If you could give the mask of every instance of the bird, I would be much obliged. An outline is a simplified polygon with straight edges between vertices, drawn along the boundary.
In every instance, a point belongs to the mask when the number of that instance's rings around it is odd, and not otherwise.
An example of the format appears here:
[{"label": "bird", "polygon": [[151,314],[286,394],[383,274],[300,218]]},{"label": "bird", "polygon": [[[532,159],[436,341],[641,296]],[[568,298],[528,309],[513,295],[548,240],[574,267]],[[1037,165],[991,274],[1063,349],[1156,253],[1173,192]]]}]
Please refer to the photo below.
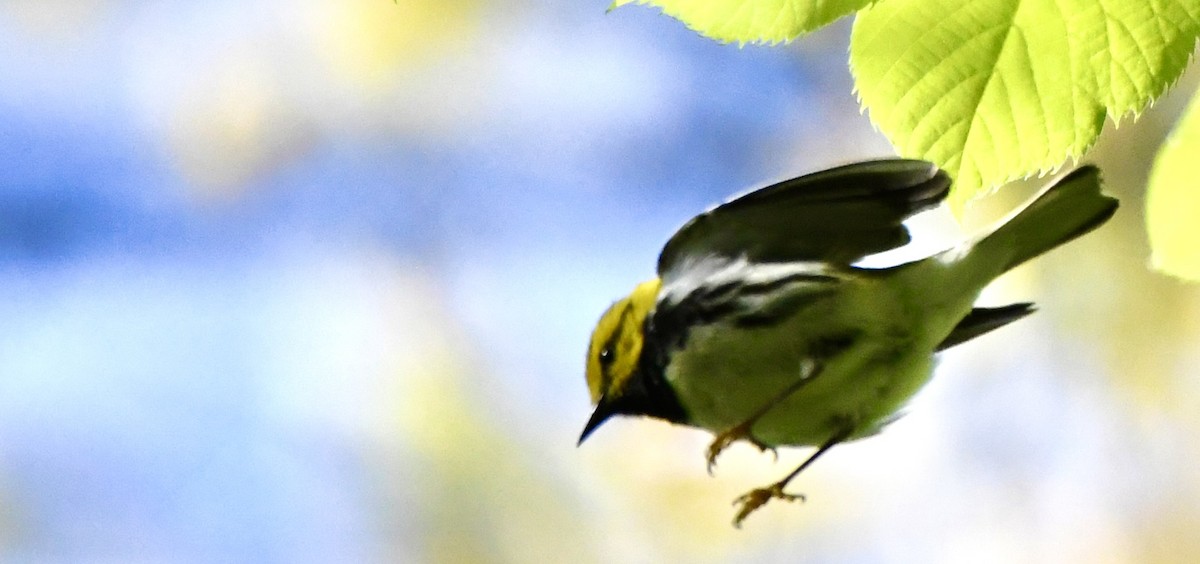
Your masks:
[{"label": "bird", "polygon": [[723,449],[740,440],[772,453],[779,447],[815,447],[815,451],[782,479],[736,498],[735,527],[772,499],[803,500],[805,496],[784,491],[791,481],[835,445],[875,435],[897,418],[903,407],[931,378],[936,354],[1026,317],[1036,309],[1028,302],[988,308],[975,305],[982,290],[1001,274],[1101,226],[1116,212],[1118,201],[1102,192],[1099,168],[1083,165],[1052,182],[997,226],[940,252],[895,266],[878,269],[857,264],[864,258],[905,246],[912,238],[904,221],[943,202],[952,186],[951,176],[930,162],[898,158],[857,162],[787,180],[735,197],[692,218],[670,237],[658,257],[656,274],[605,310],[591,335],[586,359],[586,379],[593,410],[579,438],[579,445],[614,416],[641,416],[711,431],[715,436],[705,455],[710,475]]}]

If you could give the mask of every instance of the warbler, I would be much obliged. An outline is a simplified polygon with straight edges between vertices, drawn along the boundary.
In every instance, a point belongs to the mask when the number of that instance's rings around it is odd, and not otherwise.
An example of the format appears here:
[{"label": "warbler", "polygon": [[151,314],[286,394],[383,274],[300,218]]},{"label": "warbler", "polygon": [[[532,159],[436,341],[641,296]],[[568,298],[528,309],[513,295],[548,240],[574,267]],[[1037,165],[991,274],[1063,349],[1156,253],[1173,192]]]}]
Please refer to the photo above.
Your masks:
[{"label": "warbler", "polygon": [[767,451],[782,446],[816,446],[815,452],[781,480],[736,498],[735,526],[771,499],[802,500],[804,496],[784,492],[785,485],[835,445],[877,434],[931,377],[935,354],[1024,317],[1034,310],[1032,302],[997,307],[974,306],[982,289],[1004,272],[1100,226],[1116,212],[1118,201],[1102,193],[1099,169],[1084,165],[1054,182],[994,229],[932,256],[888,268],[868,268],[855,265],[865,257],[904,246],[912,239],[903,221],[940,203],[947,195],[952,179],[930,162],[892,159],[857,163],[798,177],[734,198],[691,219],[668,240],[658,259],[656,277],[640,284],[604,312],[590,339],[585,374],[594,410],[579,439],[580,444],[612,416],[645,416],[712,431],[716,436],[707,452],[709,473],[722,449],[741,439]]}]

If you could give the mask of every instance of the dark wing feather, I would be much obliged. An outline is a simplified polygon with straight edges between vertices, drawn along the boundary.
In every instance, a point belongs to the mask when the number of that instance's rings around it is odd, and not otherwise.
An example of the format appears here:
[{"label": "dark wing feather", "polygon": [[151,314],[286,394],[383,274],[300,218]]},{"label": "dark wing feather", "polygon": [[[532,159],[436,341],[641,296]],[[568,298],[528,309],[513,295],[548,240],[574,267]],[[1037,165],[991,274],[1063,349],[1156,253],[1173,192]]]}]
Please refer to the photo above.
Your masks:
[{"label": "dark wing feather", "polygon": [[869,255],[900,247],[909,242],[911,236],[901,222],[914,214],[935,205],[945,198],[950,184],[949,177],[932,164],[924,161],[893,159],[857,163],[798,177],[745,194],[695,217],[675,233],[665,246],[659,258],[658,273],[666,280],[680,274],[676,268],[712,261],[722,262],[743,255],[752,262],[816,261],[847,265]]},{"label": "dark wing feather", "polygon": [[1018,320],[1034,312],[1035,308],[1033,303],[1019,303],[995,308],[987,308],[977,307],[972,309],[954,328],[951,332],[938,346],[935,350],[939,352],[967,341]]}]

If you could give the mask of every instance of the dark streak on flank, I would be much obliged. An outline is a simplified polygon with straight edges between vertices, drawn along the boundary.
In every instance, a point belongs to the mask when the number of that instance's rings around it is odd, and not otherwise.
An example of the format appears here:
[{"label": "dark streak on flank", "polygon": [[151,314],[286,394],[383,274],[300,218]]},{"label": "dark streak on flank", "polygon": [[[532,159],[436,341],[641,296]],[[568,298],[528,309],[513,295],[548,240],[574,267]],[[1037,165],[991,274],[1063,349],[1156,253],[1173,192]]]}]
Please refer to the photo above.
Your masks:
[{"label": "dark streak on flank", "polygon": [[755,295],[768,293],[790,284],[798,282],[812,282],[826,284],[837,282],[838,278],[834,276],[822,274],[802,273],[795,273],[779,278],[764,282],[743,285],[738,293],[741,295]]}]

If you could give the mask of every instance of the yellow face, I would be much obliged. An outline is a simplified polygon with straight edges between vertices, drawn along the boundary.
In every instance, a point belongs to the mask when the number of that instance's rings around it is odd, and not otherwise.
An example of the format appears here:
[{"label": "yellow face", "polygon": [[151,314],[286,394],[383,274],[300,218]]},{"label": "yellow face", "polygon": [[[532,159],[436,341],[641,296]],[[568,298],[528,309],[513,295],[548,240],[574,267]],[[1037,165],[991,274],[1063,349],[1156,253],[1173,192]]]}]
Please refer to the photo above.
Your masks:
[{"label": "yellow face", "polygon": [[661,281],[657,278],[638,284],[630,295],[616,302],[603,314],[592,335],[588,352],[586,376],[592,403],[596,404],[602,396],[619,397],[636,371],[643,344],[643,322],[655,305]]}]

